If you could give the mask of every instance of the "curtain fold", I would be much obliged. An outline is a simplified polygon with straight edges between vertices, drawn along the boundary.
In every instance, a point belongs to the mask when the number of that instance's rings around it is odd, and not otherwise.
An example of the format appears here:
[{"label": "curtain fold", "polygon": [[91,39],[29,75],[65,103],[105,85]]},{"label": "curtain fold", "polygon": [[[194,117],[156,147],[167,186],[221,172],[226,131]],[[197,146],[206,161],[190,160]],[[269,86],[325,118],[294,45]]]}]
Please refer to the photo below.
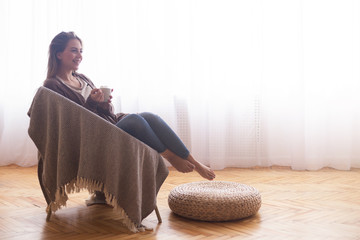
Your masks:
[{"label": "curtain fold", "polygon": [[360,166],[360,96],[358,92],[360,88],[360,5],[358,0],[293,0],[252,1],[220,0],[171,1],[61,0],[48,1],[0,0],[0,26],[3,30],[0,43],[4,50],[0,59],[2,91],[0,95],[0,165],[17,164],[21,166],[36,165],[36,149],[27,135],[28,119],[26,113],[36,89],[45,80],[48,47],[52,38],[61,31],[75,31],[84,42],[83,61],[78,72],[84,73],[98,85],[108,85],[114,87],[113,102],[117,111],[126,112],[150,111],[162,116],[178,134],[198,160],[216,169],[228,167],[289,166],[297,170],[307,169],[312,170],[328,167],[345,170]]}]

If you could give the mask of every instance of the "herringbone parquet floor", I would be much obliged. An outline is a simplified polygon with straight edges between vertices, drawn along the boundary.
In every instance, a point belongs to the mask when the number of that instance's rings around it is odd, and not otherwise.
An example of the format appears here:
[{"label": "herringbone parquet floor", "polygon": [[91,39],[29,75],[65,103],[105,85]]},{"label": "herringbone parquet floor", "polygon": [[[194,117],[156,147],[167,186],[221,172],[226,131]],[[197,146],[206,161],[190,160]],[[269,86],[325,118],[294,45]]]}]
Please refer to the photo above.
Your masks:
[{"label": "herringbone parquet floor", "polygon": [[148,231],[135,234],[129,233],[120,223],[112,208],[104,206],[85,207],[84,201],[89,195],[85,192],[69,195],[68,206],[58,211],[51,218],[51,222],[46,222],[45,203],[37,180],[36,167],[28,168],[22,168],[14,166],[0,167],[0,239],[17,239],[21,240],[44,239],[180,239],[277,239],[285,240],[294,239],[337,239],[341,240],[350,239],[360,239],[360,169],[354,169],[350,171],[338,171],[330,169],[326,169],[319,171],[294,171],[284,168],[238,169],[232,168],[217,172],[217,180],[235,181],[253,186],[258,189],[262,196],[262,206],[256,216],[237,221],[212,223],[188,220],[173,214],[167,204],[167,197],[171,189],[177,185],[189,182],[203,180],[194,173],[184,174],[171,170],[169,176],[162,187],[158,195],[158,206],[163,220],[163,224],[157,224],[157,219],[154,212],[142,222],[148,226],[153,227],[155,231]]}]

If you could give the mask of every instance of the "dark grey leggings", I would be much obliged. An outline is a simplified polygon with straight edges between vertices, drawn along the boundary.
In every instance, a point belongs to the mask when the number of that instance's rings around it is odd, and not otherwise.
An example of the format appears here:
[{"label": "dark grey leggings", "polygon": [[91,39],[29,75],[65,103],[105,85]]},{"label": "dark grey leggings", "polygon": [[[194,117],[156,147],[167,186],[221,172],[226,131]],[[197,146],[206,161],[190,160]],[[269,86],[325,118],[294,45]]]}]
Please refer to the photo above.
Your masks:
[{"label": "dark grey leggings", "polygon": [[116,125],[123,130],[146,144],[160,153],[168,149],[173,152],[181,158],[186,159],[189,155],[189,151],[180,139],[172,129],[168,125],[165,121],[158,116],[154,114],[147,112],[137,114],[129,114],[119,121]]}]

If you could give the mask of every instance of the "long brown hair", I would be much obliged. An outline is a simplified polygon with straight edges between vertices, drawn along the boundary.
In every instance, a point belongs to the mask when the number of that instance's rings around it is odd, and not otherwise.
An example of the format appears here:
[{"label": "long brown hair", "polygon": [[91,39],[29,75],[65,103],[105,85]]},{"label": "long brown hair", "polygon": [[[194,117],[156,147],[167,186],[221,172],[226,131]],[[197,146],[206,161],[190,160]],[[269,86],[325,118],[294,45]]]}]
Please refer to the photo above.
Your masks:
[{"label": "long brown hair", "polygon": [[57,34],[51,42],[50,46],[49,47],[49,52],[48,65],[47,78],[50,78],[55,77],[59,68],[60,61],[57,57],[57,53],[62,52],[64,51],[67,45],[70,40],[75,39],[79,40],[82,46],[82,42],[80,38],[73,32],[62,32],[58,34]]}]

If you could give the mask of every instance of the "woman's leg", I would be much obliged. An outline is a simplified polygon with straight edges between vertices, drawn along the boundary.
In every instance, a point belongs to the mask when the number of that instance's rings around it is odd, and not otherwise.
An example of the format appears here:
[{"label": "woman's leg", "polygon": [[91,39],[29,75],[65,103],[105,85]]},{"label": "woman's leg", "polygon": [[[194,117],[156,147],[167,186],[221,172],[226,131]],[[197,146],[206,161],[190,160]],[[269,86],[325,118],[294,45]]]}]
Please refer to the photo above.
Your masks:
[{"label": "woman's leg", "polygon": [[184,173],[193,171],[195,167],[192,163],[183,159],[172,152],[167,148],[157,136],[154,132],[149,124],[142,116],[135,114],[129,114],[118,122],[116,125],[123,130],[146,144],[152,148],[156,150],[166,159],[179,171]]},{"label": "woman's leg", "polygon": [[147,122],[144,118],[136,114],[129,114],[119,121],[116,125],[117,126],[126,132],[143,142],[160,153],[165,151],[166,149],[165,145],[162,143],[152,130],[148,123]]},{"label": "woman's leg", "polygon": [[[138,114],[143,117],[148,123],[161,142],[166,146],[169,151],[163,153],[163,155],[176,169],[176,165],[181,164],[184,160],[189,162],[193,165],[195,170],[203,177],[207,179],[211,180],[215,178],[215,173],[208,167],[195,160],[183,143],[173,130],[166,124],[166,122],[156,115],[151,113],[146,112]],[[178,156],[181,158],[179,160]]]},{"label": "woman's leg", "polygon": [[166,147],[168,149],[180,157],[184,159],[186,159],[189,155],[189,151],[177,135],[168,125],[164,120],[157,115],[147,112],[146,112],[138,114],[141,116],[145,119],[150,126],[153,131],[160,140]]}]

